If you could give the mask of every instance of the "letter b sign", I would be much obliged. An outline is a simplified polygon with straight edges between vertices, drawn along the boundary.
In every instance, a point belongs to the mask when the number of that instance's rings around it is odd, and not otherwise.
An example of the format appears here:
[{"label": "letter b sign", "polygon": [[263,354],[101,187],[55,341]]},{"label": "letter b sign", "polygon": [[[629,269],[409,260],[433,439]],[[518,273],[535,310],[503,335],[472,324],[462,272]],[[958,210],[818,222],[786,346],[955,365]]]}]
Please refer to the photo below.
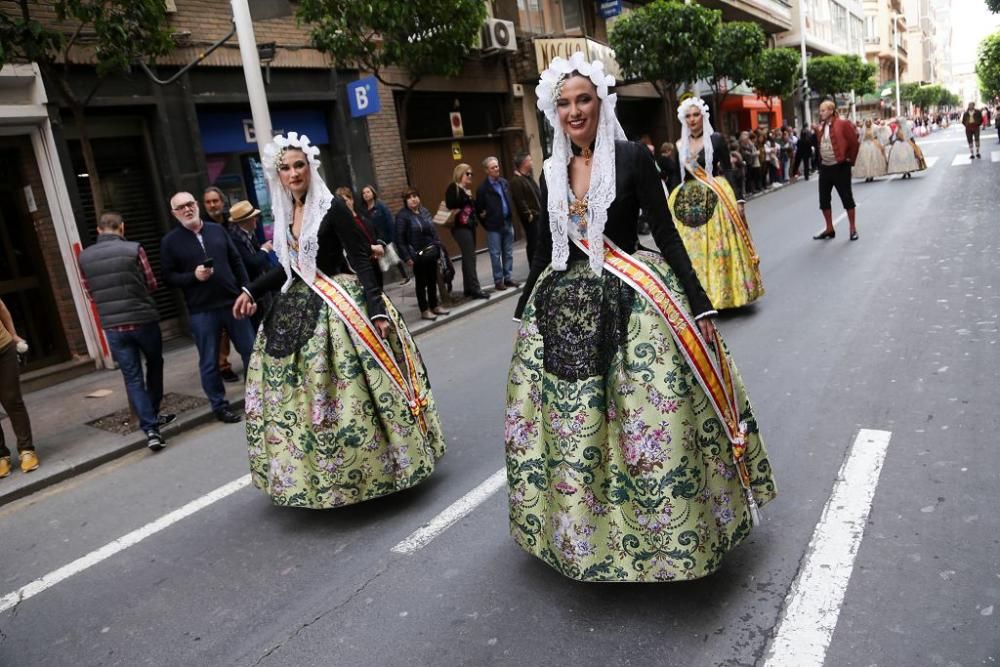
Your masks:
[{"label": "letter b sign", "polygon": [[352,117],[361,117],[380,112],[381,106],[377,86],[377,81],[373,75],[347,84],[347,99]]}]

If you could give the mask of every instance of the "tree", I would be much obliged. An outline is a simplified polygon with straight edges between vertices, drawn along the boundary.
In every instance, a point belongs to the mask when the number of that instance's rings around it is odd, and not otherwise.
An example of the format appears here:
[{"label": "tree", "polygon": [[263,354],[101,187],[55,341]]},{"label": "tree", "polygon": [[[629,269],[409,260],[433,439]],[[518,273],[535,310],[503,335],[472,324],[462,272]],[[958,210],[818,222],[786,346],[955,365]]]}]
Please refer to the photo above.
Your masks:
[{"label": "tree", "polygon": [[[32,14],[40,3],[24,0],[15,0],[15,10],[0,12],[0,65],[13,61],[37,63],[49,88],[54,88],[71,112],[78,132],[95,211],[103,210],[104,202],[98,170],[85,120],[85,109],[104,80],[111,75],[127,72],[132,64],[168,53],[174,46],[171,32],[167,26],[164,0],[51,0],[50,5],[58,20],[55,24],[45,25]],[[87,61],[92,57],[96,60],[97,84],[85,95],[81,95],[71,84],[77,57]]]},{"label": "tree", "polygon": [[1000,0],[986,0],[987,7],[991,12],[996,13],[1000,13]]},{"label": "tree", "polygon": [[649,81],[665,102],[668,132],[672,140],[675,136],[677,88],[712,75],[712,47],[717,42],[721,21],[721,12],[694,4],[688,5],[672,0],[656,0],[651,3],[635,9],[617,21],[612,29],[609,39],[617,60],[626,77]]},{"label": "tree", "polygon": [[[408,165],[405,136],[407,129],[409,104],[415,87],[427,76],[459,76],[486,18],[485,4],[479,0],[423,0],[407,3],[396,0],[301,0],[297,14],[299,21],[310,24],[312,43],[320,50],[328,54],[338,62],[370,72],[385,86],[403,92],[397,112],[403,140],[404,164]],[[399,67],[406,73],[406,83],[398,83],[386,78],[386,69]]]},{"label": "tree", "polygon": [[902,83],[900,86],[900,96],[902,101],[916,103],[914,97],[921,86],[921,83],[911,82],[909,83]]},{"label": "tree", "polygon": [[846,64],[849,72],[849,86],[848,90],[853,90],[857,96],[862,96],[877,93],[877,85],[876,76],[878,67],[875,64],[866,62],[856,55],[846,55],[842,57]]},{"label": "tree", "polygon": [[800,73],[800,56],[797,50],[789,48],[775,48],[766,50],[762,53],[756,69],[750,78],[749,83],[771,112],[774,96],[779,98],[789,96],[795,91]]},{"label": "tree", "polygon": [[714,94],[715,117],[720,118],[721,107],[730,92],[729,84],[738,85],[748,80],[755,69],[760,55],[766,45],[766,39],[763,31],[757,23],[735,21],[722,23],[712,54],[711,71],[709,82]]},{"label": "tree", "polygon": [[993,99],[1000,94],[1000,31],[986,37],[979,45],[976,66],[976,72],[979,82],[979,86],[984,98]]},{"label": "tree", "polygon": [[847,62],[841,56],[836,55],[832,56],[821,56],[812,58],[808,61],[807,72],[809,87],[821,96],[826,97],[832,97],[849,91],[851,86],[853,74]]}]

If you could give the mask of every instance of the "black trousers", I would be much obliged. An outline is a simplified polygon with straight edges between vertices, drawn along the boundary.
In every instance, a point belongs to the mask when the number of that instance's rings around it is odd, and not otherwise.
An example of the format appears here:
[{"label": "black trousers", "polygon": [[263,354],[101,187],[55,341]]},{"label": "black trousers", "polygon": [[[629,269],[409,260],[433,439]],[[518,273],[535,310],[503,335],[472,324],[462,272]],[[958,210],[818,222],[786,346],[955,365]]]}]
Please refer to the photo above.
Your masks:
[{"label": "black trousers", "polygon": [[851,165],[847,161],[833,165],[820,165],[819,174],[819,197],[821,210],[827,210],[832,208],[832,190],[836,189],[845,210],[854,209],[856,205],[852,194]]},{"label": "black trousers", "polygon": [[[7,347],[0,351],[0,404],[10,418],[11,424],[16,437],[18,453],[34,450],[30,421],[22,395],[19,375],[20,371],[17,358],[16,345],[12,342]],[[0,427],[0,457],[8,457],[12,454],[5,444],[3,431]]]},{"label": "black trousers", "polygon": [[975,152],[978,153],[980,148],[980,140],[981,128],[979,127],[972,128],[966,127],[966,136],[971,154],[973,151],[973,145],[975,145]]},{"label": "black trousers", "polygon": [[804,173],[804,177],[807,181],[810,175],[811,161],[812,163],[811,156],[803,153],[797,153],[795,159],[793,171],[794,174],[798,174],[800,164],[803,168]]},{"label": "black trousers", "polygon": [[438,267],[437,258],[431,259],[422,259],[417,256],[414,260],[413,270],[416,287],[416,291],[419,309],[422,311],[431,310],[438,306],[437,291],[437,273]]},{"label": "black trousers", "polygon": [[467,296],[476,295],[482,290],[477,275],[477,263],[475,247],[475,228],[463,226],[453,228],[451,232],[453,237],[461,251],[461,255],[463,287],[463,293]]}]

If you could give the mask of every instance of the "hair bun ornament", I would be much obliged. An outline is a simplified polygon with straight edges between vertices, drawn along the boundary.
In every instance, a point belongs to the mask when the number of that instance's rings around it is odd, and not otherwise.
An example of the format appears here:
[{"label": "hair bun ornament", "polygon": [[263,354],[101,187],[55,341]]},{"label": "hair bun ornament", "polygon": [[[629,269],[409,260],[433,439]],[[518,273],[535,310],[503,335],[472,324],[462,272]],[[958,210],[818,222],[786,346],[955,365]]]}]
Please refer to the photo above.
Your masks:
[{"label": "hair bun ornament", "polygon": [[279,168],[282,155],[287,149],[292,148],[300,150],[304,153],[313,169],[318,169],[322,163],[318,160],[320,149],[312,144],[308,136],[304,134],[300,135],[293,130],[284,135],[275,135],[270,143],[264,148],[263,163],[272,165],[275,170]]},{"label": "hair bun ornament", "polygon": [[590,79],[597,90],[598,97],[603,100],[607,98],[609,87],[615,86],[615,78],[604,71],[604,63],[599,60],[588,62],[582,51],[575,51],[568,60],[558,56],[552,60],[548,68],[541,73],[539,83],[535,89],[537,100],[536,107],[546,115],[553,127],[558,127],[556,115],[556,100],[561,92],[562,84],[569,75],[576,72]]}]

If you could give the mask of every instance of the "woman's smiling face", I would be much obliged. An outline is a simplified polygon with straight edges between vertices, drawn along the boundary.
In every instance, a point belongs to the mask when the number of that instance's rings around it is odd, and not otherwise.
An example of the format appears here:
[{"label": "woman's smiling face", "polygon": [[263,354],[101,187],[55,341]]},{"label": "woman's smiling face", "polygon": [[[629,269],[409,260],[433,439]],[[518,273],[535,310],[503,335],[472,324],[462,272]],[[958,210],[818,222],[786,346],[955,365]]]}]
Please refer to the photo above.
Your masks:
[{"label": "woman's smiling face", "polygon": [[590,145],[596,137],[600,112],[600,101],[596,88],[590,79],[574,73],[564,81],[556,101],[556,107],[562,129],[576,145],[583,147]]}]

